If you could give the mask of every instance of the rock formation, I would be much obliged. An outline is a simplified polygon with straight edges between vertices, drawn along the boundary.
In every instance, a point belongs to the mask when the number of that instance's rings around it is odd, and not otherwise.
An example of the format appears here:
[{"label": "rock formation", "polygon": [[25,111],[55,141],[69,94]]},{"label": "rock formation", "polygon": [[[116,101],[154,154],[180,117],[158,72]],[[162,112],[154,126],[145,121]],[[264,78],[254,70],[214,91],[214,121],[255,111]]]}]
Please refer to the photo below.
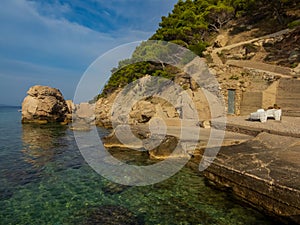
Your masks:
[{"label": "rock formation", "polygon": [[[164,159],[170,157],[186,157],[187,155],[184,150],[181,143],[179,143],[179,139],[172,135],[166,135],[164,136],[152,134],[144,127],[140,126],[141,127],[136,127],[131,129],[132,133],[126,132],[116,133],[116,130],[113,130],[109,135],[102,138],[103,143],[105,147],[109,149],[118,148],[125,148],[138,149],[143,151],[147,151],[149,158],[154,159]],[[175,153],[174,152],[176,148],[178,148]],[[124,143],[120,140],[125,140]]]},{"label": "rock formation", "polygon": [[155,107],[151,102],[142,100],[143,101],[139,101],[134,107],[133,105],[132,111],[131,111],[129,116],[134,120],[139,123],[143,123],[147,122],[154,116],[156,112]]},{"label": "rock formation", "polygon": [[66,100],[66,102],[68,109],[69,113],[72,113],[76,111],[76,106],[73,102],[72,100]]},{"label": "rock formation", "polygon": [[76,110],[76,106],[73,102],[72,100],[66,100],[66,102],[68,109],[68,113],[66,115],[66,119],[68,123],[71,123],[73,120],[72,116],[73,114]]},{"label": "rock formation", "polygon": [[[118,90],[105,97],[100,98],[97,102],[95,107],[96,121],[96,125],[104,127],[111,128],[113,123],[118,124],[122,123],[133,124],[143,124],[149,122],[154,117],[158,117],[164,120],[165,124],[180,124],[180,119],[197,120],[196,123],[200,121],[209,121],[211,118],[210,106],[207,98],[214,94],[216,97],[219,91],[213,80],[203,59],[195,59],[184,67],[182,73],[176,75],[174,81],[161,78],[154,78],[148,75],[130,84],[122,90]],[[219,111],[221,116],[222,110]],[[218,103],[217,100],[212,101]]]},{"label": "rock formation", "polygon": [[105,98],[101,98],[96,102],[95,109],[95,123],[96,125],[101,127],[110,128],[112,127],[111,118],[111,109],[113,105],[115,99],[119,91],[120,90],[117,90],[109,96]]},{"label": "rock formation", "polygon": [[79,103],[81,104],[77,105],[76,106],[72,113],[72,126],[70,127],[73,131],[74,130],[86,131],[91,129],[91,125],[94,124],[95,119],[95,115],[94,110],[95,112],[95,106],[94,104],[84,103]]},{"label": "rock formation", "polygon": [[[172,154],[176,147],[178,143],[178,139],[175,137],[170,135],[166,135],[166,137],[162,140],[160,145],[153,149],[149,151],[150,158],[159,159],[163,159],[168,157]],[[180,156],[182,155],[178,155],[176,156]]]},{"label": "rock formation", "polygon": [[27,93],[28,94],[23,101],[22,106],[22,123],[44,123],[61,122],[65,122],[66,114],[69,113],[68,107],[60,91],[57,89],[46,86],[37,85],[30,88]]}]

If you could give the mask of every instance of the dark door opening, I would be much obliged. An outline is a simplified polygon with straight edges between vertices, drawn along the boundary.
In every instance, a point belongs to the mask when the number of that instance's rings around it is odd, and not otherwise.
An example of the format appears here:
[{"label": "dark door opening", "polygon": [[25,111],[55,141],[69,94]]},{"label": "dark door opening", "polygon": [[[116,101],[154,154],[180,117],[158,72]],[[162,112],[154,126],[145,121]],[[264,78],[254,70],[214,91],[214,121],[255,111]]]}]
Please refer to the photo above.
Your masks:
[{"label": "dark door opening", "polygon": [[235,114],[235,90],[228,90],[228,114]]}]

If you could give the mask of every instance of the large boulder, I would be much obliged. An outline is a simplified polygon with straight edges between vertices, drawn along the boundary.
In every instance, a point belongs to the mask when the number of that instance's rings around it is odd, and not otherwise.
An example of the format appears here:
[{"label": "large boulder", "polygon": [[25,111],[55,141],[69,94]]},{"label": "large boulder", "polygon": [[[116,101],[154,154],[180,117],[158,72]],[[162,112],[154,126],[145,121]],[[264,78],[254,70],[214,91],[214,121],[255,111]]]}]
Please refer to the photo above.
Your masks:
[{"label": "large boulder", "polygon": [[57,89],[46,86],[41,86],[37,85],[30,88],[27,93],[28,94],[23,101],[22,106],[22,123],[44,123],[61,122],[65,122],[66,114],[69,113],[68,107],[60,91]]}]

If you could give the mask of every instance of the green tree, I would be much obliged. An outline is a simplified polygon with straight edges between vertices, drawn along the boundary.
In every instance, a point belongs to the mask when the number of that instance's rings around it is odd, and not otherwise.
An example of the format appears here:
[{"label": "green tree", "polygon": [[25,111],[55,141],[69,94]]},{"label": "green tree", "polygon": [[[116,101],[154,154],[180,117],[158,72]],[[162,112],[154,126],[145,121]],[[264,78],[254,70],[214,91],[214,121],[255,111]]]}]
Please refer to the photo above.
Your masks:
[{"label": "green tree", "polygon": [[233,19],[234,15],[234,8],[220,1],[216,4],[218,5],[212,5],[208,6],[205,12],[204,12],[206,20],[208,21],[209,25],[210,28],[214,31],[219,32],[223,27],[226,24],[231,20]]}]

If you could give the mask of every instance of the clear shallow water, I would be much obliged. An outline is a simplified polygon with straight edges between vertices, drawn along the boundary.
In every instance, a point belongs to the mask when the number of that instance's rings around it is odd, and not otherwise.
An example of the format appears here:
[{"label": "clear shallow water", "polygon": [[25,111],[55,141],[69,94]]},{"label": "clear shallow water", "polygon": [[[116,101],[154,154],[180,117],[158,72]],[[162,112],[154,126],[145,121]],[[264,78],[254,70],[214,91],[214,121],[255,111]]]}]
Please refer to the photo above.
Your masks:
[{"label": "clear shallow water", "polygon": [[[230,193],[223,192],[206,185],[205,179],[198,173],[186,167],[169,179],[158,184],[144,187],[129,187],[115,184],[103,178],[92,170],[85,162],[76,146],[72,131],[62,126],[40,126],[24,125],[20,124],[21,114],[16,108],[6,108],[0,107],[0,219],[0,224],[167,224],[218,224],[222,225],[247,224],[278,224],[253,209],[240,204]],[[144,155],[127,156],[125,151],[124,160],[145,161]],[[100,133],[104,135],[106,131],[98,129]]]}]

